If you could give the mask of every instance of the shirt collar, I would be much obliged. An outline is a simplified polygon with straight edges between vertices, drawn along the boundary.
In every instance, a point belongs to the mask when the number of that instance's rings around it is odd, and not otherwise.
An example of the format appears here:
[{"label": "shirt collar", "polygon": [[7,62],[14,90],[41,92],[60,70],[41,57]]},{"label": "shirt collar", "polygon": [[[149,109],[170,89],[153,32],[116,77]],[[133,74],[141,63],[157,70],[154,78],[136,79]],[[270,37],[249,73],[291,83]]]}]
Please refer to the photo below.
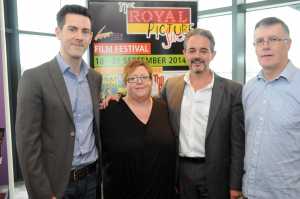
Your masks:
[{"label": "shirt collar", "polygon": [[297,70],[296,68],[290,60],[287,65],[283,71],[282,70],[281,76],[287,79],[289,82],[293,80],[294,75],[295,75]]},{"label": "shirt collar", "polygon": [[[275,79],[279,79],[281,77],[285,79],[290,82],[293,79],[294,75],[295,74],[297,69],[296,68],[293,63],[289,60],[285,68],[284,69]],[[257,78],[258,80],[262,80],[261,79],[265,80],[263,73],[263,70],[262,70],[258,73]]]},{"label": "shirt collar", "polygon": [[[70,66],[63,60],[63,58],[59,52],[56,57],[60,69],[63,74],[70,70]],[[89,68],[87,64],[82,60],[80,68],[80,73],[83,73],[85,76],[88,72]]]},{"label": "shirt collar", "polygon": [[[186,72],[184,76],[184,80],[187,84],[191,86],[190,77],[190,70]],[[210,83],[204,88],[202,89],[206,89],[213,88],[214,82],[214,73],[210,68],[210,72],[212,73],[212,79]]]}]

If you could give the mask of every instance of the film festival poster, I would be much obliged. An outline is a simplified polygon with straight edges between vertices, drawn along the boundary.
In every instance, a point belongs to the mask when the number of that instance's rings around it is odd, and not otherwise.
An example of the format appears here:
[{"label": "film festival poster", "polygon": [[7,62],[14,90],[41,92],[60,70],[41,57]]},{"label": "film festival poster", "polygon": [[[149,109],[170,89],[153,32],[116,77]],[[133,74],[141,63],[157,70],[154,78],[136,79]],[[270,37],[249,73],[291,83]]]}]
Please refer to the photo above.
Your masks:
[{"label": "film festival poster", "polygon": [[185,34],[197,26],[197,1],[102,1],[90,0],[88,6],[89,10],[93,16],[93,29],[94,36],[92,44],[90,48],[90,62],[92,67],[103,75],[102,96],[124,91],[122,74],[123,68],[129,60],[138,59],[147,61],[153,70],[153,84],[152,95],[158,94],[161,89],[166,78],[184,73],[188,68],[186,62],[182,53]]}]

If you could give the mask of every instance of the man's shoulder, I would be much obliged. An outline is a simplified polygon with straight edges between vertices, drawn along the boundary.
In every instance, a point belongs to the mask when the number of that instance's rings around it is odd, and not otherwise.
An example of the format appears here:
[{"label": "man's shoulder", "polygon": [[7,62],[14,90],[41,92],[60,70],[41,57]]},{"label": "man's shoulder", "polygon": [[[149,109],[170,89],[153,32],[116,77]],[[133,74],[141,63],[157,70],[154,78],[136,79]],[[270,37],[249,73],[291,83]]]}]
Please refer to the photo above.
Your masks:
[{"label": "man's shoulder", "polygon": [[97,84],[95,85],[101,86],[102,82],[102,75],[93,68],[89,68],[88,76],[92,79],[89,79],[93,81]]},{"label": "man's shoulder", "polygon": [[179,76],[169,77],[166,81],[169,83],[167,84],[181,83],[179,82],[184,81],[184,75],[177,75]]},{"label": "man's shoulder", "polygon": [[250,96],[255,93],[255,91],[257,87],[258,79],[257,77],[254,77],[252,78],[248,81],[247,82],[244,86],[242,91],[243,101],[244,106],[246,107],[247,103],[248,103],[247,101],[249,100],[249,96]]},{"label": "man's shoulder", "polygon": [[293,69],[292,73],[294,74],[292,74],[294,78],[295,79],[297,84],[300,82],[300,68],[294,65],[293,64]]},{"label": "man's shoulder", "polygon": [[253,87],[258,80],[258,78],[256,77],[254,77],[252,78],[246,82],[246,84],[244,86],[243,90],[245,91]]},{"label": "man's shoulder", "polygon": [[89,68],[89,74],[94,76],[97,77],[101,77],[102,75],[93,68]]},{"label": "man's shoulder", "polygon": [[236,89],[240,89],[244,86],[242,84],[236,81],[222,77],[215,74],[215,81],[220,82],[221,85],[222,83],[224,87],[227,87]]},{"label": "man's shoulder", "polygon": [[182,75],[178,75],[171,77],[167,78],[174,81],[182,79],[183,81],[184,77],[184,74],[180,74]]},{"label": "man's shoulder", "polygon": [[24,71],[22,77],[28,77],[26,76],[33,77],[37,77],[41,76],[46,73],[48,72],[49,67],[53,66],[55,64],[55,60],[53,59],[51,60],[46,62],[42,64],[32,68],[28,69]]}]

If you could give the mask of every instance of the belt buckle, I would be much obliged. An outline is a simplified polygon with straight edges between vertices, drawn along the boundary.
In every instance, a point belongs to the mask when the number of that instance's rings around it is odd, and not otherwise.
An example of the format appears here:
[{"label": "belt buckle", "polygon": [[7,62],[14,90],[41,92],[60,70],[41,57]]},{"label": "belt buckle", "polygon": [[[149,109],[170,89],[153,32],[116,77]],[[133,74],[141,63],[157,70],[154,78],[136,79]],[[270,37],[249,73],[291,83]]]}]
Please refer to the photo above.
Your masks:
[{"label": "belt buckle", "polygon": [[74,181],[78,181],[78,176],[77,169],[75,169],[73,173],[73,179]]}]

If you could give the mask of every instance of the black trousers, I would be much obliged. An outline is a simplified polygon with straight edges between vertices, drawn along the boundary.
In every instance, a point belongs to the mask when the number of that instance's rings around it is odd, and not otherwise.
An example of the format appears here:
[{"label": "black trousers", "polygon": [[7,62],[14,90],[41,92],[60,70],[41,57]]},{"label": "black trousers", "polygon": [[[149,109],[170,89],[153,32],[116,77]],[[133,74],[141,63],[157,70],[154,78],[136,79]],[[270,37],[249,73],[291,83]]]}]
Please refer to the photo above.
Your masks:
[{"label": "black trousers", "polygon": [[93,199],[100,198],[99,195],[102,192],[98,193],[97,184],[98,181],[96,171],[95,172],[87,175],[87,176],[80,180],[75,182],[70,181],[64,193],[63,199]]},{"label": "black trousers", "polygon": [[205,166],[204,168],[205,159],[203,158],[188,158],[182,157],[184,158],[180,158],[179,182],[180,186],[180,199],[208,199],[208,194],[207,183],[205,175]]}]

